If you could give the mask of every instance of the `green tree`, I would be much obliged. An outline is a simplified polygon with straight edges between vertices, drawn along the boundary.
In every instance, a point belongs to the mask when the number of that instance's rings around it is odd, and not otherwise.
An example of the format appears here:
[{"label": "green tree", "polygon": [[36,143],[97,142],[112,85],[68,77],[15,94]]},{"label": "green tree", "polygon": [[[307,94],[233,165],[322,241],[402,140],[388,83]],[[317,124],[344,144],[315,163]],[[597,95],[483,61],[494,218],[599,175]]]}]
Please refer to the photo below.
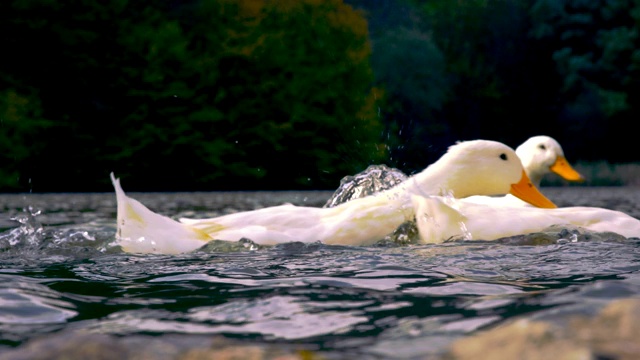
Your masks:
[{"label": "green tree", "polygon": [[[439,156],[442,149],[454,142],[449,125],[442,116],[442,109],[451,94],[451,82],[447,70],[444,56],[429,34],[413,29],[401,28],[388,31],[375,40],[372,64],[375,71],[377,84],[386,91],[386,100],[381,112],[386,120],[388,132],[396,135],[389,140],[392,159],[389,165],[400,168],[409,173],[421,170]],[[430,153],[430,149],[436,150]]]},{"label": "green tree", "polygon": [[4,164],[0,168],[0,189],[17,190],[29,185],[30,179],[23,177],[16,165],[21,164],[26,168],[34,166],[30,160],[30,154],[36,151],[42,151],[45,146],[39,139],[43,138],[43,134],[49,131],[53,124],[41,117],[42,111],[37,94],[32,90],[28,93],[22,93],[10,88],[0,93],[0,164]]},{"label": "green tree", "polygon": [[[245,7],[239,6],[232,15],[240,19],[239,24],[249,24],[243,28],[237,28],[224,49],[221,66],[220,92],[215,103],[232,124],[231,139],[237,143],[236,147],[249,154],[261,154],[262,157],[245,157],[250,169],[259,169],[270,180],[264,185],[289,187],[308,186],[336,186],[338,179],[346,174],[361,170],[366,163],[380,161],[384,155],[379,144],[382,128],[376,112],[372,83],[373,77],[369,63],[370,49],[366,22],[360,14],[340,1],[299,0],[273,2],[248,2]],[[231,14],[228,6],[225,14]]]},{"label": "green tree", "polygon": [[[257,1],[203,0],[180,3],[116,0],[100,3],[80,1],[17,0],[0,5],[4,30],[0,36],[7,52],[0,65],[0,88],[38,90],[16,93],[30,98],[29,103],[40,107],[21,112],[56,125],[36,134],[42,149],[30,148],[19,157],[13,156],[12,178],[16,174],[34,179],[34,191],[71,191],[108,190],[108,172],[128,178],[129,189],[144,190],[335,187],[341,177],[379,161],[386,155],[380,143],[381,127],[369,59],[370,51],[366,22],[362,15],[340,1]],[[25,132],[37,124],[21,117]]]},{"label": "green tree", "polygon": [[553,68],[553,63],[544,57],[538,44],[529,38],[528,1],[488,0],[472,0],[463,2],[440,0],[420,2],[426,26],[432,32],[434,41],[444,54],[453,85],[451,100],[445,105],[443,113],[457,139],[488,138],[503,141],[515,146],[520,141],[536,133],[545,133],[553,135],[553,115],[556,104],[552,94],[538,90],[553,88],[558,80],[548,74]]},{"label": "green tree", "polygon": [[[565,104],[561,116],[574,140],[570,145],[590,159],[605,159],[621,161],[628,161],[636,159],[632,147],[635,136],[626,128],[640,117],[637,104],[640,99],[640,38],[640,0],[606,0],[590,1],[568,0],[557,1],[536,0],[531,8],[532,26],[531,36],[552,50],[550,54],[556,65],[556,70],[562,80],[558,93]],[[607,147],[593,147],[594,143],[606,143]]]}]

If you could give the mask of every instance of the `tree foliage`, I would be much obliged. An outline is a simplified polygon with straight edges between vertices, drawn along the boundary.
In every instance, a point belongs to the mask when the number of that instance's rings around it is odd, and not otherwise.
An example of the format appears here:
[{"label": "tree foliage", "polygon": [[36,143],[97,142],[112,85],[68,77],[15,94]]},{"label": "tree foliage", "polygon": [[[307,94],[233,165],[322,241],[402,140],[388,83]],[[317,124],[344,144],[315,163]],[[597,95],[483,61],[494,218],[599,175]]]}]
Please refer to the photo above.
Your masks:
[{"label": "tree foliage", "polygon": [[[371,22],[374,47],[372,60],[379,86],[389,95],[382,111],[387,128],[397,132],[401,142],[397,146],[406,149],[399,164],[405,170],[420,169],[436,159],[452,141],[479,138],[499,140],[515,147],[530,136],[544,134],[558,138],[570,158],[579,160],[638,161],[637,152],[632,149],[635,136],[627,127],[638,120],[638,61],[640,57],[638,41],[640,2],[636,0],[470,0],[460,1],[438,0],[351,0],[365,9]],[[398,17],[377,10],[396,8],[406,21],[398,23]],[[420,83],[423,88],[405,86],[403,90],[398,84]],[[429,73],[429,80],[422,81],[425,72]],[[432,111],[415,111],[428,106]]]},{"label": "tree foliage", "polygon": [[530,136],[538,131],[549,132],[549,123],[555,103],[553,97],[543,92],[532,92],[532,89],[552,89],[555,85],[553,76],[548,76],[552,63],[546,59],[538,44],[528,38],[529,27],[527,2],[502,0],[470,0],[462,3],[436,0],[422,5],[428,27],[433,33],[434,39],[445,55],[448,63],[447,70],[453,81],[453,96],[445,108],[445,115],[450,121],[453,130],[460,139],[489,138],[507,142],[511,139]]},{"label": "tree foliage", "polygon": [[[369,63],[370,47],[366,22],[362,15],[338,0],[318,1],[201,0],[181,3],[114,0],[104,2],[28,0],[18,0],[0,5],[7,54],[0,66],[3,112],[13,114],[11,125],[15,135],[4,143],[10,150],[3,187],[25,188],[25,182],[10,184],[16,174],[33,179],[32,186],[37,191],[79,191],[107,189],[108,172],[128,178],[128,188],[144,190],[316,188],[333,187],[342,176],[381,160],[385,154],[380,142],[381,122],[377,114],[372,72]],[[27,136],[33,136],[36,147],[23,146]],[[34,106],[19,105],[27,101]]]},{"label": "tree foliage", "polygon": [[640,0],[343,0],[363,10],[357,10],[339,0],[225,0],[153,1],[109,0],[103,2],[35,0],[13,0],[0,3],[0,38],[3,50],[0,62],[0,190],[70,191],[109,190],[108,172],[127,179],[128,188],[141,190],[334,188],[342,176],[361,170],[368,164],[384,162],[409,172],[420,170],[436,159],[453,141],[478,138],[500,140],[514,147],[532,135],[547,134],[559,139],[571,160],[638,161],[634,133],[627,128],[639,118]]},{"label": "tree foliage", "polygon": [[451,81],[448,77],[444,56],[429,35],[417,29],[409,29],[402,27],[396,30],[388,31],[374,42],[374,54],[372,62],[378,84],[386,93],[385,102],[381,112],[387,121],[387,132],[396,135],[387,139],[391,154],[390,165],[403,168],[407,172],[420,171],[427,164],[435,159],[430,155],[429,148],[435,145],[437,149],[431,153],[438,155],[443,146],[448,146],[455,140],[450,137],[451,130],[448,122],[441,116],[441,112],[451,93]]},{"label": "tree foliage", "polygon": [[[600,0],[590,1],[568,0],[557,1],[538,0],[533,2],[531,14],[533,20],[531,36],[548,47],[562,82],[557,92],[564,105],[559,115],[561,122],[567,125],[567,133],[580,134],[579,138],[569,139],[571,145],[581,153],[591,157],[602,156],[620,161],[636,160],[632,146],[636,137],[628,130],[628,126],[636,122],[640,115],[638,106],[640,99],[640,0]],[[606,142],[608,146],[596,148],[590,144]]]}]

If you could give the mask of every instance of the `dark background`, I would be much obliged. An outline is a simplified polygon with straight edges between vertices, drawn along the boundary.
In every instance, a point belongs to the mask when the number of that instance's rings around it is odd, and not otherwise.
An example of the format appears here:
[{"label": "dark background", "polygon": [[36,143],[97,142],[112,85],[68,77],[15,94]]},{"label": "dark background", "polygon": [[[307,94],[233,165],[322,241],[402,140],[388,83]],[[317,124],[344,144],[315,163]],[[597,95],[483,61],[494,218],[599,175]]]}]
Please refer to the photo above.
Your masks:
[{"label": "dark background", "polygon": [[341,177],[363,170],[369,164],[383,163],[413,174],[438,158],[454,141],[481,138],[501,141],[515,148],[530,136],[545,134],[558,139],[570,161],[605,161],[609,163],[640,162],[636,144],[640,89],[640,2],[629,0],[423,0],[281,0],[101,1],[13,0],[0,3],[0,192],[62,192],[111,191],[109,172],[121,177],[131,191],[335,189]]}]

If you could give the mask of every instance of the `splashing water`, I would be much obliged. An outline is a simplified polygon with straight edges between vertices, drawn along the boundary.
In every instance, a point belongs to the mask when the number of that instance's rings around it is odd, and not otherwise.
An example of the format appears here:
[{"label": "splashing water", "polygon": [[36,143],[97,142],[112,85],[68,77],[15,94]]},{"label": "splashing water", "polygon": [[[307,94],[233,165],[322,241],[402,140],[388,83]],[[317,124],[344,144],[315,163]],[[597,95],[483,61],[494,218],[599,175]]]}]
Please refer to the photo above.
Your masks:
[{"label": "splashing water", "polygon": [[43,226],[36,218],[37,216],[41,214],[41,211],[30,206],[22,210],[21,214],[11,217],[10,220],[18,222],[20,226],[11,230],[6,234],[0,235],[0,249],[4,249],[8,247],[23,246],[32,246],[39,245],[42,240]]},{"label": "splashing water", "polygon": [[[459,204],[455,199],[453,191],[449,190],[444,192],[443,197],[444,203],[448,206],[459,212],[463,216],[465,216],[464,212],[460,210]],[[457,224],[462,234],[455,240],[472,240],[473,238],[471,232],[467,228],[467,226],[463,220],[459,220]]]},{"label": "splashing water", "polygon": [[353,176],[347,176],[341,179],[340,184],[338,188],[325,204],[324,207],[333,207],[345,202],[355,199],[363,197],[389,189],[407,179],[406,175],[398,169],[388,167],[385,165],[370,165],[367,169]]},{"label": "splashing water", "polygon": [[[324,207],[333,207],[352,200],[374,194],[391,188],[408,179],[408,176],[399,170],[394,168],[390,168],[385,165],[372,165],[363,171],[353,176],[347,176],[342,179],[339,187],[325,204]],[[415,243],[419,243],[420,239],[416,221],[414,220],[403,224],[391,234],[382,239],[384,244],[394,243],[403,245]],[[444,190],[442,196],[444,200],[445,204],[462,213],[451,190]],[[463,220],[457,222],[461,235],[454,240],[472,240],[472,236]],[[428,214],[416,214],[416,216],[420,216],[428,223],[438,226],[436,220]]]},{"label": "splashing water", "polygon": [[30,259],[41,257],[45,254],[55,257],[70,258],[85,257],[97,253],[107,253],[120,250],[113,236],[114,223],[106,219],[101,222],[92,221],[80,226],[76,224],[53,227],[46,227],[41,219],[46,216],[42,210],[34,206],[26,206],[17,214],[8,218],[19,225],[0,234],[0,260],[9,263],[30,261]]}]

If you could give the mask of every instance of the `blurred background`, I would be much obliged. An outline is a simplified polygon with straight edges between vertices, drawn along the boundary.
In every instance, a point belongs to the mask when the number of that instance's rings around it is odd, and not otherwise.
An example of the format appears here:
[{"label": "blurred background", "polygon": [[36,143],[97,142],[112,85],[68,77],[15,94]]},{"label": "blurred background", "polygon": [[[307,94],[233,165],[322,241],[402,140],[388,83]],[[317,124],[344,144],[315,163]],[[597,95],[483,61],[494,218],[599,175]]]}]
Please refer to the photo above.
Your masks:
[{"label": "blurred background", "polygon": [[0,2],[0,192],[67,192],[112,191],[108,176],[113,170],[128,191],[335,189],[343,176],[363,171],[369,164],[386,164],[410,174],[423,169],[456,141],[482,138],[501,141],[515,148],[532,135],[550,135],[560,142],[569,161],[589,179],[587,185],[640,185],[637,123],[640,119],[640,0],[150,0],[9,0]]}]

